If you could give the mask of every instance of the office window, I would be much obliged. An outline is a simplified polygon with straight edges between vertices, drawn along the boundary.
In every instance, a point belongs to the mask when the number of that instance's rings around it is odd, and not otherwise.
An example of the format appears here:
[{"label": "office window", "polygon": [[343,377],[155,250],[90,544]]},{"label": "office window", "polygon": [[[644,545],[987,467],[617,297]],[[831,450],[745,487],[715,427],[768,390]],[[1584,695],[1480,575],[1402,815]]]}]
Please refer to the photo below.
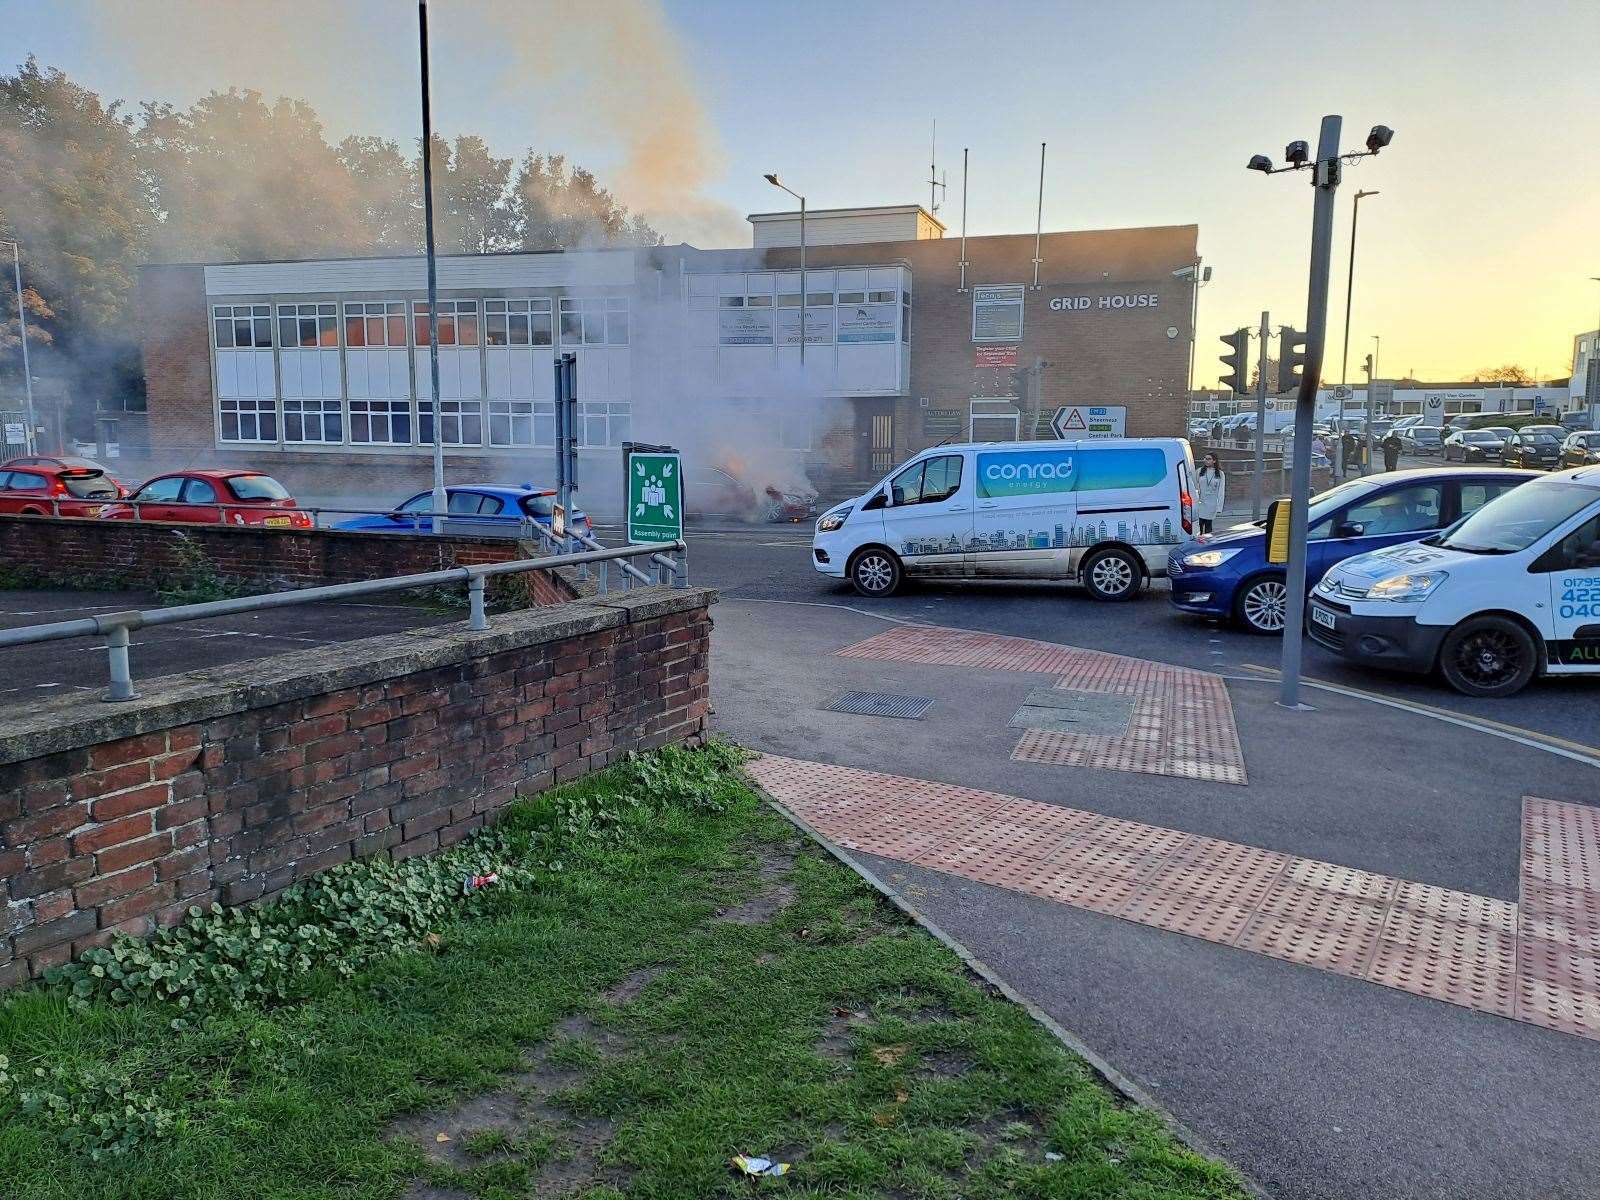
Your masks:
[{"label": "office window", "polygon": [[[474,300],[447,300],[439,302],[438,325],[440,346],[475,346],[479,344],[478,303]],[[430,327],[428,305],[424,302],[413,302],[415,346],[428,347]]]},{"label": "office window", "polygon": [[218,348],[269,348],[273,345],[271,323],[271,305],[213,305],[214,344]]},{"label": "office window", "polygon": [[372,347],[405,347],[407,343],[405,324],[405,301],[388,302],[349,302],[344,305],[346,346],[351,348]]},{"label": "office window", "polygon": [[553,343],[552,314],[552,301],[547,298],[522,298],[524,299],[485,300],[485,344],[489,346],[549,346]]},{"label": "office window", "polygon": [[629,311],[627,297],[581,297],[577,298],[563,298],[560,303],[561,341],[564,346],[609,344],[614,345],[626,345],[629,341]]},{"label": "office window", "polygon": [[285,399],[283,405],[284,442],[301,443],[339,443],[343,441],[343,408],[340,400],[305,400]]},{"label": "office window", "polygon": [[[441,424],[440,437],[443,444],[459,446],[467,445],[474,446],[483,444],[483,407],[480,401],[443,400],[441,404]],[[418,440],[421,445],[432,445],[434,438],[432,401],[422,398],[418,403]]]},{"label": "office window", "polygon": [[285,348],[337,348],[339,344],[337,326],[337,306],[330,304],[278,305],[279,346]]},{"label": "office window", "polygon": [[394,444],[407,445],[411,443],[411,406],[408,400],[387,400],[353,399],[349,403],[350,442],[357,444]]},{"label": "office window", "polygon": [[580,402],[578,416],[580,444],[587,447],[617,446],[630,439],[631,413],[631,404],[624,402]]},{"label": "office window", "polygon": [[228,398],[219,400],[221,437],[224,441],[247,442],[276,442],[278,437],[276,401],[271,399]]},{"label": "office window", "polygon": [[555,441],[554,403],[525,400],[490,400],[489,405],[489,445],[505,447],[538,446],[553,446]]}]

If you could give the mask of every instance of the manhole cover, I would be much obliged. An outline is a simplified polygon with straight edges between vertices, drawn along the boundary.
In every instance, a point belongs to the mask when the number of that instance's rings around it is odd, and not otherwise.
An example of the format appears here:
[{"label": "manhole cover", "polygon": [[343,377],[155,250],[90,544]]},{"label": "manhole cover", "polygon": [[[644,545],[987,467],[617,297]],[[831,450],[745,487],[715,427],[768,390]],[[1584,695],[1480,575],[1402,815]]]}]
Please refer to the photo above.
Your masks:
[{"label": "manhole cover", "polygon": [[1031,691],[1024,704],[1010,719],[1010,727],[1095,736],[1118,737],[1127,735],[1136,698],[1132,695],[1073,691],[1050,688]]},{"label": "manhole cover", "polygon": [[846,691],[825,706],[825,710],[849,714],[911,719],[921,719],[935,702],[932,698],[909,695],[860,691]]}]

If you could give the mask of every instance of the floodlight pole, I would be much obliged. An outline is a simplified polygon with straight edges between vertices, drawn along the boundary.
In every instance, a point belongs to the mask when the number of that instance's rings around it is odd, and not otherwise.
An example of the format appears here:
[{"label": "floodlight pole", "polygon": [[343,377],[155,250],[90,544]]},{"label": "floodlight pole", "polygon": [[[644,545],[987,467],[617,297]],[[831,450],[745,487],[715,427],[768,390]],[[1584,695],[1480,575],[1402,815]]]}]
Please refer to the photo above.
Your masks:
[{"label": "floodlight pole", "polygon": [[31,380],[24,295],[20,267],[20,245],[14,238],[10,243],[13,254],[14,281],[18,308],[19,334],[21,350],[27,425],[24,440],[24,454],[34,454],[36,447],[36,418]]},{"label": "floodlight pole", "polygon": [[422,132],[422,165],[429,336],[429,361],[433,415],[433,462],[432,533],[441,535],[448,506],[444,480],[439,354],[437,278],[431,164],[431,118],[427,16],[427,0],[419,0],[420,67]]},{"label": "floodlight pole", "polygon": [[1290,534],[1285,625],[1283,634],[1279,704],[1290,709],[1300,709],[1300,688],[1306,597],[1308,508],[1312,428],[1325,346],[1335,195],[1343,171],[1338,148],[1343,118],[1330,114],[1322,119],[1313,178],[1315,194],[1309,273],[1304,367],[1297,398],[1290,505]]}]

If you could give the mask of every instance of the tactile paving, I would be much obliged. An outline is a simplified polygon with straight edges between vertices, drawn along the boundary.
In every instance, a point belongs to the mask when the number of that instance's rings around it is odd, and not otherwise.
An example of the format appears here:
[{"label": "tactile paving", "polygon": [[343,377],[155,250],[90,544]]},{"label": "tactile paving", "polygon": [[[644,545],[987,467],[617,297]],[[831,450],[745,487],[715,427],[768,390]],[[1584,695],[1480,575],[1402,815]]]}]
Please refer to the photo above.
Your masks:
[{"label": "tactile paving", "polygon": [[1360,979],[1422,996],[1584,1037],[1600,1039],[1600,956],[1592,948],[1600,917],[1600,809],[1528,797],[1524,802],[1523,905],[1152,825],[984,791],[769,756],[753,761],[749,770],[774,796],[840,844],[1013,891]]}]

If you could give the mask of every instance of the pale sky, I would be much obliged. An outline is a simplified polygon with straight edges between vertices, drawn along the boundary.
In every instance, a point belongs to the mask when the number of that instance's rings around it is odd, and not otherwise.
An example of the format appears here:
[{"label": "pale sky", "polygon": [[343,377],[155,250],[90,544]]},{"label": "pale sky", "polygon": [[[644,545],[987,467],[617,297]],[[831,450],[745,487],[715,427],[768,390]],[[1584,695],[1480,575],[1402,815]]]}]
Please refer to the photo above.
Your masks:
[{"label": "pale sky", "polygon": [[[928,201],[929,124],[938,120],[938,160],[951,185],[938,216],[959,232],[961,148],[971,147],[967,226],[972,234],[1033,231],[1040,141],[1049,143],[1043,215],[1046,230],[1195,222],[1215,281],[1201,293],[1197,382],[1216,380],[1216,336],[1271,310],[1273,323],[1303,324],[1312,193],[1305,173],[1265,178],[1243,168],[1257,151],[1279,159],[1288,140],[1314,140],[1323,113],[1343,114],[1346,149],[1357,149],[1375,122],[1395,128],[1392,148],[1348,171],[1340,193],[1325,378],[1338,382],[1351,199],[1357,187],[1383,193],[1363,202],[1350,355],[1350,377],[1381,335],[1380,375],[1446,380],[1512,361],[1549,378],[1568,373],[1573,335],[1600,317],[1600,102],[1600,2],[1486,3],[1106,3],[808,0],[803,5],[716,0],[432,0],[435,120],[441,132],[480,131],[502,156],[533,148],[567,152],[609,184],[638,177],[637,162],[679,175],[656,223],[670,237],[706,242],[711,228],[749,236],[732,218],[789,205],[760,176],[775,169],[816,208]],[[229,4],[174,0],[0,0],[6,69],[31,51],[109,97],[185,99],[230,84],[306,96],[338,137],[355,129],[407,140],[417,133],[415,6],[403,0]],[[697,97],[705,121],[690,150],[662,146],[637,120],[680,134]],[[565,31],[583,21],[601,28],[575,40]],[[617,27],[633,32],[626,46],[609,40]]]}]

